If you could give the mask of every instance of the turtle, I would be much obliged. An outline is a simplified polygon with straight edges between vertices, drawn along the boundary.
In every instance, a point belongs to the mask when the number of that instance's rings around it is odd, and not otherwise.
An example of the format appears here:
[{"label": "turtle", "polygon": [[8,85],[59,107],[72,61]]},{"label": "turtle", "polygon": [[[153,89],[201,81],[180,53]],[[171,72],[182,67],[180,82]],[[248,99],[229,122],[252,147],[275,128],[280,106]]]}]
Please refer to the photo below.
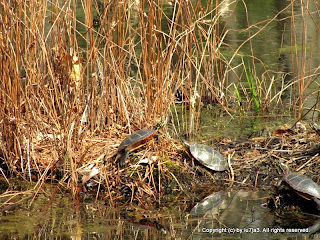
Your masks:
[{"label": "turtle", "polygon": [[124,167],[126,159],[128,158],[129,152],[130,152],[144,145],[148,142],[153,138],[157,139],[158,144],[160,144],[159,136],[155,134],[157,130],[154,130],[142,129],[135,132],[124,139],[119,146],[116,156],[115,161],[119,160],[120,167]]},{"label": "turtle", "polygon": [[290,172],[288,167],[284,162],[279,160],[280,167],[284,170],[284,174],[282,178],[277,184],[279,187],[283,180],[284,181],[302,197],[309,200],[313,199],[317,204],[318,206],[318,210],[320,210],[320,186],[310,178],[304,175],[303,175],[296,173]]},{"label": "turtle", "polygon": [[199,202],[191,209],[190,214],[190,215],[194,217],[197,216],[202,216],[207,212],[219,206],[225,199],[227,195],[228,194],[224,191],[218,191],[220,192],[215,192],[206,197]]},{"label": "turtle", "polygon": [[314,122],[312,121],[309,122],[310,125],[315,131],[319,136],[320,134],[320,126]]},{"label": "turtle", "polygon": [[206,167],[212,170],[217,171],[223,171],[227,170],[228,166],[228,162],[226,158],[221,154],[220,153],[209,146],[203,144],[192,142],[188,143],[190,142],[183,141],[186,146],[189,147],[190,152],[195,159]]}]

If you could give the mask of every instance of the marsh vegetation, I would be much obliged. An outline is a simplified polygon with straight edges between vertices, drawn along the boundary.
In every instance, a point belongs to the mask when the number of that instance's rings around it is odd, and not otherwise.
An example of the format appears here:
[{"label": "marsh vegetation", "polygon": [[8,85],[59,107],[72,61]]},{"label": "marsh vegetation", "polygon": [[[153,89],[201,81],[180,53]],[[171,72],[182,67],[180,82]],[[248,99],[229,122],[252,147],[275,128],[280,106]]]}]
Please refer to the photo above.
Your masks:
[{"label": "marsh vegetation", "polygon": [[[317,137],[311,129],[290,129],[296,122],[319,118],[319,32],[320,7],[318,1],[258,1],[254,3],[235,0],[202,1],[198,0],[182,1],[111,1],[107,0],[79,1],[74,0],[64,1],[20,1],[12,0],[0,2],[0,177],[8,187],[2,194],[1,205],[11,204],[22,191],[10,191],[13,177],[32,183],[22,190],[37,196],[45,182],[57,183],[57,188],[70,192],[74,199],[79,200],[79,193],[85,191],[95,198],[104,200],[112,205],[133,203],[145,206],[159,206],[165,194],[187,193],[199,190],[196,186],[214,181],[219,183],[218,188],[238,187],[254,189],[271,181],[278,172],[267,170],[274,166],[272,160],[285,157],[293,167],[314,174],[314,180],[319,183],[319,160],[317,156]],[[281,126],[283,131],[272,131],[268,136],[253,136],[245,141],[236,141],[228,136],[204,139],[199,137],[199,132],[205,134],[214,130],[204,130],[202,117],[209,112],[209,120],[222,123],[214,129],[224,128],[229,120],[249,117],[263,119],[271,117],[285,116],[290,118],[290,126]],[[233,170],[217,174],[199,167],[191,168],[190,157],[181,143],[180,138],[193,138],[214,146],[225,156],[234,158]],[[160,122],[166,124],[158,131],[162,144],[150,143],[137,154],[130,155],[130,165],[121,169],[114,158],[121,141],[135,131],[141,129],[151,129]],[[305,140],[310,132],[313,136]]]}]

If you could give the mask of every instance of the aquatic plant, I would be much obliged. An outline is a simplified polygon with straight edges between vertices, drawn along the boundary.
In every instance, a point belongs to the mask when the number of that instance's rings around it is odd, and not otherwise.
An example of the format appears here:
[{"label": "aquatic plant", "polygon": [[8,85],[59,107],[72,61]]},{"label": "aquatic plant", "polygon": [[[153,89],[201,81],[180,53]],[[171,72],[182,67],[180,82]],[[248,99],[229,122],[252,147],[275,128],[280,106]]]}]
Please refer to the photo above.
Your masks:
[{"label": "aquatic plant", "polygon": [[259,114],[260,108],[260,101],[259,97],[260,97],[257,92],[255,80],[253,75],[251,71],[250,65],[248,65],[248,69],[246,68],[244,68],[245,72],[246,80],[249,87],[249,91],[251,96],[252,101],[253,101],[256,112],[258,112]]}]

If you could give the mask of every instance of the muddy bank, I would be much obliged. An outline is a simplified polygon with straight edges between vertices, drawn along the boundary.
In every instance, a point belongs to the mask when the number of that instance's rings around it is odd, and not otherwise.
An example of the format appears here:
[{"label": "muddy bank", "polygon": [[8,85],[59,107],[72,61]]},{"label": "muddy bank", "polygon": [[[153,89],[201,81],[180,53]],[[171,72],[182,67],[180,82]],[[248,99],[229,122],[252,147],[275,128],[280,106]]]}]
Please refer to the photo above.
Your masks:
[{"label": "muddy bank", "polygon": [[290,129],[286,127],[282,127],[266,136],[253,137],[246,141],[236,142],[231,139],[223,138],[204,143],[222,153],[225,157],[232,156],[232,166],[228,171],[216,172],[206,168],[201,163],[194,161],[185,146],[179,141],[171,137],[163,130],[158,131],[161,140],[160,145],[155,141],[151,141],[141,148],[129,154],[128,159],[124,168],[120,168],[115,159],[118,147],[121,142],[127,135],[114,131],[113,135],[97,138],[88,138],[75,147],[71,151],[59,152],[56,141],[48,136],[39,140],[34,150],[34,162],[30,164],[30,169],[22,171],[17,160],[15,168],[16,172],[8,171],[4,172],[8,178],[18,176],[26,180],[35,182],[46,181],[59,183],[62,188],[77,198],[96,198],[103,199],[113,205],[119,205],[131,203],[146,206],[156,206],[169,196],[189,196],[198,200],[210,193],[221,190],[236,190],[240,189],[253,190],[257,189],[274,190],[274,186],[281,177],[282,172],[275,162],[280,159],[286,162],[291,170],[306,175],[319,184],[320,180],[319,151],[319,137],[313,129],[307,125],[307,127]]}]

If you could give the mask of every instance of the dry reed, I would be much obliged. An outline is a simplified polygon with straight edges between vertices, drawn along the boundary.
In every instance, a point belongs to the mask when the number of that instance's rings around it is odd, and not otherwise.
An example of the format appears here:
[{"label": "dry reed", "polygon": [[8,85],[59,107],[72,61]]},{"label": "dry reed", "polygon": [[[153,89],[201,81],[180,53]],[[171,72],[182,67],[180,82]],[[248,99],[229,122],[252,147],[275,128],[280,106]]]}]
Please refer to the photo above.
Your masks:
[{"label": "dry reed", "polygon": [[[38,180],[38,185],[50,178],[56,178],[76,195],[80,168],[87,164],[84,159],[93,162],[105,154],[104,180],[111,195],[110,187],[121,182],[118,177],[123,173],[115,169],[111,157],[117,149],[113,142],[118,142],[123,136],[137,129],[154,126],[157,122],[171,116],[177,127],[175,131],[191,134],[198,128],[202,102],[223,107],[226,112],[234,112],[231,102],[237,99],[233,86],[241,93],[242,105],[249,109],[253,98],[248,88],[241,80],[249,63],[259,103],[262,111],[281,104],[282,93],[287,89],[298,87],[298,97],[297,104],[300,117],[306,95],[306,91],[309,81],[306,63],[306,46],[303,45],[303,61],[299,63],[297,51],[292,54],[293,64],[300,67],[293,82],[282,84],[280,89],[274,86],[274,77],[261,60],[256,58],[252,49],[252,40],[270,24],[278,20],[278,16],[294,6],[295,0],[272,18],[252,25],[248,22],[248,38],[235,49],[224,41],[227,35],[237,31],[220,22],[223,7],[230,7],[230,17],[240,3],[246,8],[245,1],[218,1],[204,5],[199,1],[173,1],[169,11],[164,11],[170,2],[145,0],[137,1],[84,1],[1,1],[0,6],[0,90],[0,117],[1,137],[0,142],[2,163],[0,172],[7,180],[10,175],[17,175],[29,181]],[[154,165],[143,175],[138,175],[137,183],[131,185],[131,193],[142,190],[152,197],[157,198],[153,191],[160,192],[162,177],[173,174],[165,174],[161,164],[157,170]],[[177,117],[175,106],[177,92],[181,92],[182,112],[182,121]],[[93,150],[97,145],[87,146],[90,139],[98,139],[99,144],[104,143],[98,150]],[[247,42],[250,46],[250,53],[245,55],[239,53]],[[292,27],[292,45],[296,45],[298,32]],[[256,69],[258,64],[264,68],[263,76],[258,76]],[[221,53],[223,46],[232,55],[228,58]],[[247,62],[237,63],[239,57],[251,59]],[[292,10],[291,17],[293,27],[296,16]],[[302,18],[312,13],[301,12]],[[116,177],[110,180],[109,173],[114,173]],[[91,151],[99,152],[90,158]],[[157,177],[152,174],[156,170],[160,173]],[[307,25],[302,33],[307,36]],[[254,28],[260,29],[254,33],[250,30]],[[237,81],[230,82],[230,76]]]}]

